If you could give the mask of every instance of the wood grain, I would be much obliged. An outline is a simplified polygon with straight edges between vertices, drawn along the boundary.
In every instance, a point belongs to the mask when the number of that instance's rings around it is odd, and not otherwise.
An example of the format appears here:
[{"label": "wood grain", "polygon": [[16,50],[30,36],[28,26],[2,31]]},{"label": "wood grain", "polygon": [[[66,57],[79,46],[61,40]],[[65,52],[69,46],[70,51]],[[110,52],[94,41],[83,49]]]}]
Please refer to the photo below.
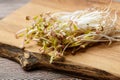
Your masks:
[{"label": "wood grain", "polygon": [[[39,15],[39,13],[43,12],[52,11],[50,12],[63,11],[72,11],[80,9],[84,9],[90,7],[101,7],[99,8],[107,7],[107,6],[110,1],[111,0],[97,0],[99,1],[93,0],[70,0],[72,1],[66,0],[50,0],[52,1],[47,0],[41,1],[43,0],[34,0],[30,3],[29,3],[22,8],[18,10],[12,14],[5,18],[0,22],[1,27],[0,34],[0,38],[1,36],[0,42],[13,46],[15,46],[20,48],[20,45],[22,41],[22,39],[17,40],[14,36],[15,32],[23,27],[23,25],[25,26],[27,22],[24,19],[26,15],[34,16],[35,15]],[[119,43],[115,43],[110,47],[105,47],[105,45],[101,45],[95,46],[86,50],[86,52],[82,52],[77,54],[78,55],[72,56],[70,55],[66,57],[66,60],[73,64],[73,68],[76,65],[81,67],[82,65],[86,65],[91,67],[96,70],[101,70],[97,72],[99,72],[100,73],[98,77],[97,75],[98,80],[99,78],[102,79],[105,78],[106,79],[112,79],[115,77],[116,80],[117,80],[119,75],[120,75],[120,65],[119,60],[120,62],[119,55],[120,57]],[[113,2],[111,8],[111,9],[115,10],[114,9],[118,8],[118,15],[120,8],[119,10],[120,3],[116,2]],[[30,47],[26,50],[31,51],[38,52],[34,46],[32,45],[31,49]],[[111,76],[109,76],[109,78],[104,75],[101,74],[100,72],[101,71],[103,71],[103,74],[107,73]],[[95,77],[91,69],[91,75],[90,73],[89,76]],[[71,68],[74,72],[77,72],[77,69],[75,70]],[[87,69],[89,72],[89,68],[84,68]],[[88,76],[87,72],[86,75]],[[114,74],[115,75],[110,75],[112,74]],[[83,74],[85,74],[84,73],[80,73]],[[61,67],[60,69],[62,69]],[[81,71],[80,69],[79,71]],[[5,34],[2,34],[3,33]]]}]

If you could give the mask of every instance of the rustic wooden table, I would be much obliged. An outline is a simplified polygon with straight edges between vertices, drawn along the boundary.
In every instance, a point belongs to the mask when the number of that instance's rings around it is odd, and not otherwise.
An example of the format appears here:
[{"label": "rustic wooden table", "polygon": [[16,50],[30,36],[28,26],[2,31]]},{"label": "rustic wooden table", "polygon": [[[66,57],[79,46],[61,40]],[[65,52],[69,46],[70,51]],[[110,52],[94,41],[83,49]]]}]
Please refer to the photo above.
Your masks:
[{"label": "rustic wooden table", "polygon": [[[2,58],[0,58],[0,80],[3,79],[43,79],[41,80],[46,79],[50,79],[54,80],[52,79],[57,80],[55,79],[59,80],[57,79],[62,80],[71,80],[76,79],[74,80],[78,79],[74,77],[73,78],[71,74],[63,72],[57,71],[52,71],[43,69],[45,70],[38,70],[27,72],[22,69],[21,68],[18,64],[9,60]],[[0,19],[1,19],[13,12],[13,11],[17,9],[29,1],[31,0],[0,0]],[[84,78],[82,75],[81,78],[82,79],[86,80],[85,79],[87,78]]]}]

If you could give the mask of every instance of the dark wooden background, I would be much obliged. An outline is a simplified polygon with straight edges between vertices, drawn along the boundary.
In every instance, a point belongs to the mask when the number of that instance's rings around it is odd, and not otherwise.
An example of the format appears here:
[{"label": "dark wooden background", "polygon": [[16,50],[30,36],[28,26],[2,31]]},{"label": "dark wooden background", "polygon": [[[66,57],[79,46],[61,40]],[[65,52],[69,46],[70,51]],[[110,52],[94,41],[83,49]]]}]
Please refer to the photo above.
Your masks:
[{"label": "dark wooden background", "polygon": [[[32,71],[28,72],[24,71],[19,65],[19,64],[16,63],[6,59],[2,58],[0,58],[0,80],[3,79],[46,79],[50,80],[48,79],[55,80],[74,80],[72,79],[77,80],[75,79],[79,80],[76,78],[71,76],[74,76],[68,73],[57,71],[52,71],[43,69],[39,70]],[[14,11],[20,7],[24,5],[31,0],[0,0],[0,19],[1,19],[12,13]],[[81,76],[82,79],[86,79],[85,78]],[[120,1],[120,0],[117,0],[119,1]]]}]

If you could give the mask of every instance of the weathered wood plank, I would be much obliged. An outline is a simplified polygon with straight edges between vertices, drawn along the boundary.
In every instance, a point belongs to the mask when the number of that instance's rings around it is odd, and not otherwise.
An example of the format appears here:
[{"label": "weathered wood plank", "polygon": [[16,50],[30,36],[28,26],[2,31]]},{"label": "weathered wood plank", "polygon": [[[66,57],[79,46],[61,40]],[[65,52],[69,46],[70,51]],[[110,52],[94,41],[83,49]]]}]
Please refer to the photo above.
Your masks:
[{"label": "weathered wood plank", "polygon": [[49,63],[50,57],[50,56],[43,54],[36,53],[23,50],[23,49],[18,48],[14,46],[12,46],[5,44],[0,43],[0,56],[6,58],[10,59],[17,62],[21,65],[24,70],[38,69],[43,67],[52,69],[61,70],[62,70],[70,72],[78,73],[83,75],[87,77],[85,78],[90,78],[100,80],[104,79],[109,80],[107,79],[112,80],[119,80],[120,78],[119,76],[111,74],[105,71],[93,68],[89,66],[87,66],[83,64],[76,65],[78,64],[72,65],[75,64],[68,61],[63,62],[59,61],[55,61],[51,64]]}]

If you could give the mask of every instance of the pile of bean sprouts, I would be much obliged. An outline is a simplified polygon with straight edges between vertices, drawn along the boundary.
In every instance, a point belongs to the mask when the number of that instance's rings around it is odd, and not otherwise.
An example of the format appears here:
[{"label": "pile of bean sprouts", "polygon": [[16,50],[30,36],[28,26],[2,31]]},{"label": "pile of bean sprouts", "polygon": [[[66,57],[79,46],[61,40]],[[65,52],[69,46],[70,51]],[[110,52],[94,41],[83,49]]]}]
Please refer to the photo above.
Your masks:
[{"label": "pile of bean sprouts", "polygon": [[65,55],[67,49],[74,53],[79,50],[88,46],[91,44],[98,42],[109,42],[109,46],[113,41],[120,41],[120,40],[119,36],[114,36],[120,31],[115,27],[119,26],[117,24],[117,19],[118,17],[116,11],[114,11],[114,13],[108,9],[100,10],[102,9],[84,9],[86,10],[81,10],[73,12],[66,12],[48,13],[43,13],[30,19],[28,16],[26,19],[32,21],[31,25],[17,32],[16,35],[18,37],[24,36],[24,41],[23,45],[26,44],[27,44],[32,41],[34,41],[38,43],[36,44],[40,46],[40,53],[43,54],[47,54],[51,56],[50,63],[51,63],[57,58],[61,57]]}]

